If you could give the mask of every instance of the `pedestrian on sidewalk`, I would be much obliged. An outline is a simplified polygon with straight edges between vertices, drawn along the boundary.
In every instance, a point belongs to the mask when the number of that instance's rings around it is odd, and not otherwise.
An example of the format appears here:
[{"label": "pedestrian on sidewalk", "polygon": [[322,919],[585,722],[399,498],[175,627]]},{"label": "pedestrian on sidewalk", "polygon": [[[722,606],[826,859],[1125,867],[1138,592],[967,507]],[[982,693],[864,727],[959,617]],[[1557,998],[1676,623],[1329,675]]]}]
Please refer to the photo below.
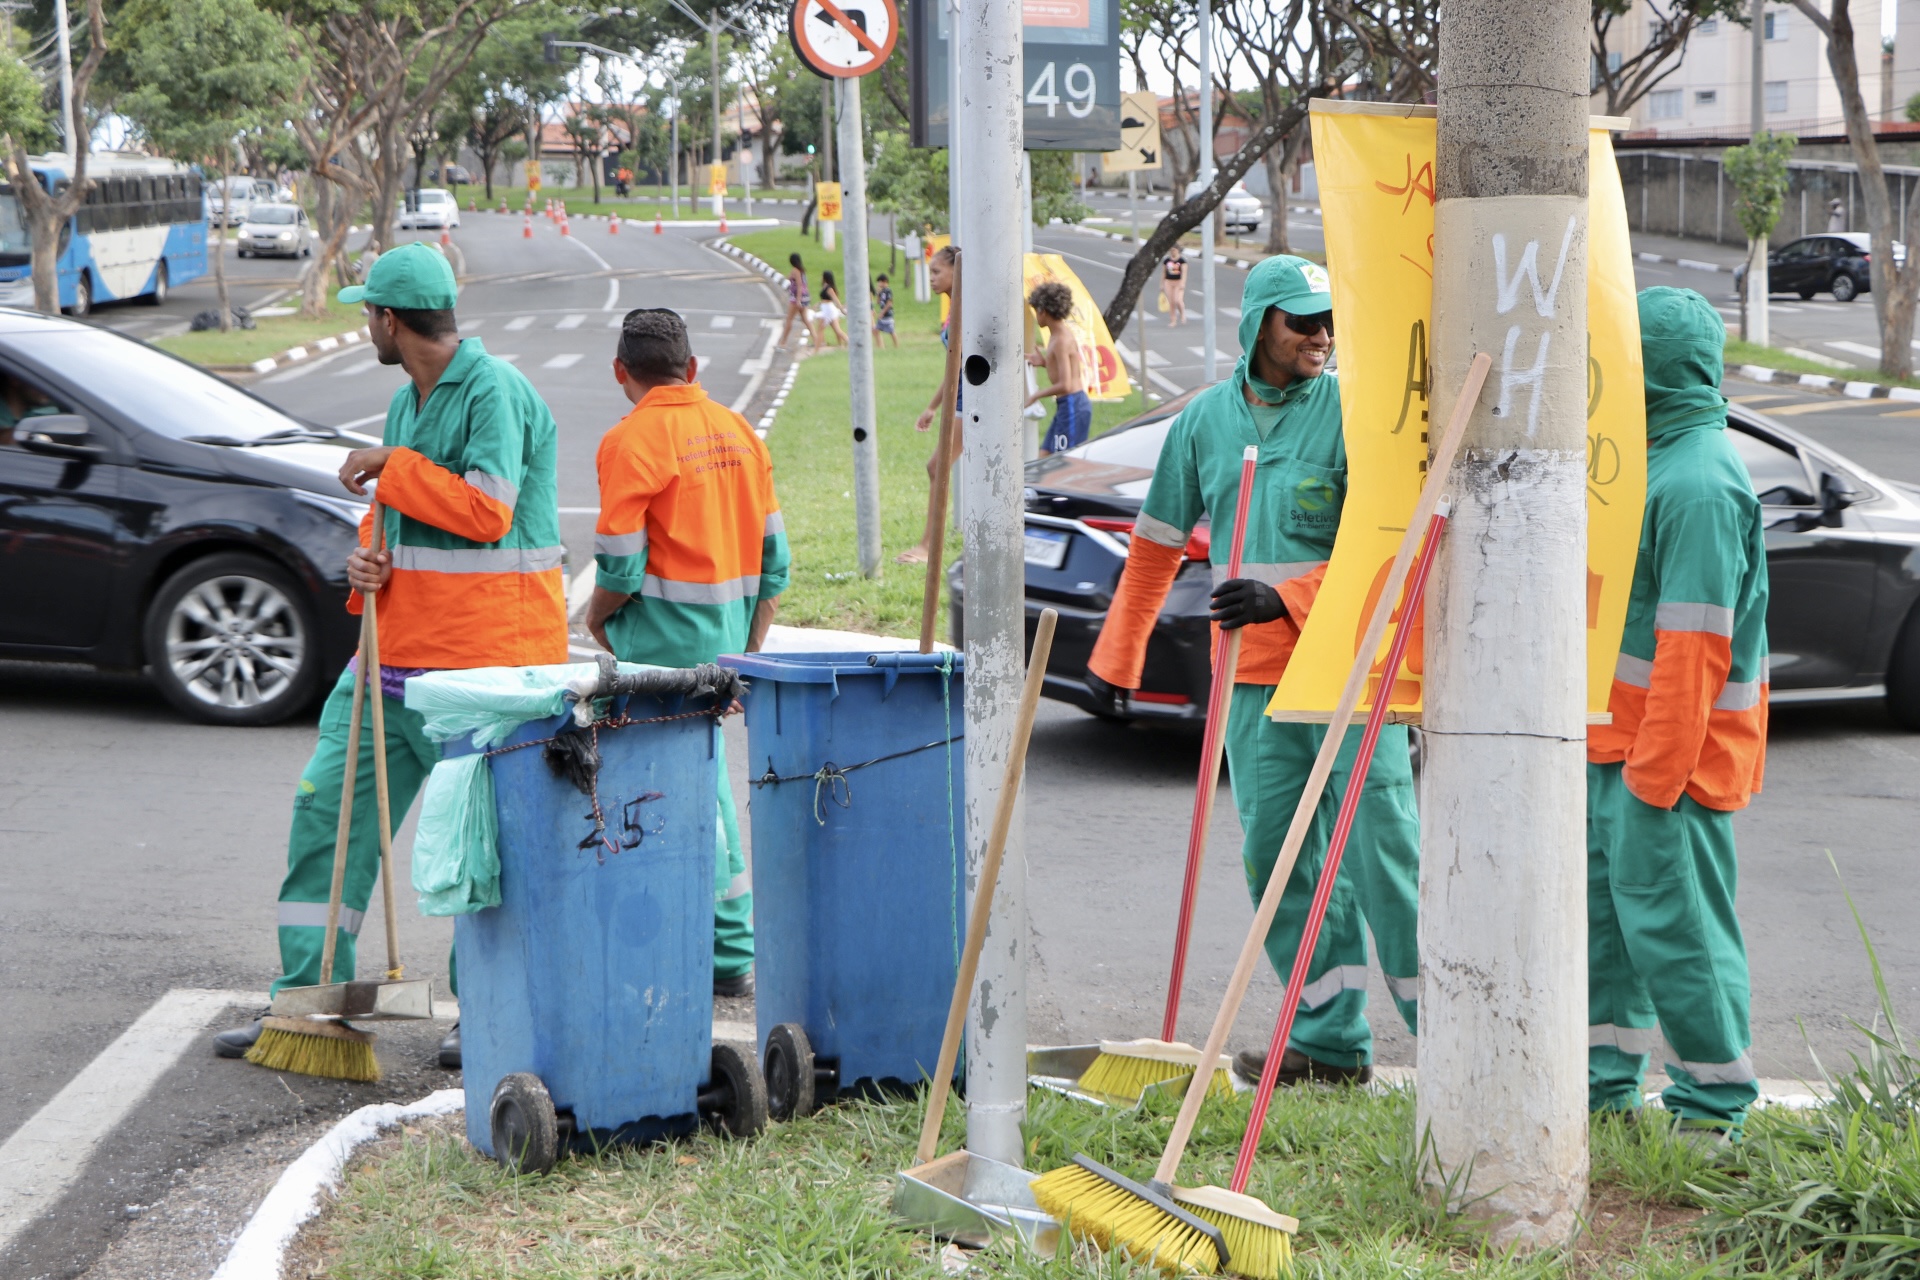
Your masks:
[{"label": "pedestrian on sidewalk", "polygon": [[1726,431],[1727,402],[1721,392],[1725,327],[1710,301],[1692,290],[1656,286],[1639,293],[1648,441],[1646,506],[1624,633],[1609,700],[1610,722],[1589,731],[1588,761],[1590,1014],[1590,1107],[1594,1110],[1637,1110],[1649,1054],[1661,1048],[1670,1079],[1662,1100],[1691,1141],[1717,1149],[1736,1141],[1758,1089],[1750,1051],[1748,963],[1735,903],[1737,864],[1731,817],[1761,788],[1768,714],[1767,572],[1763,516],[1747,471]]},{"label": "pedestrian on sidewalk", "polygon": [[1042,442],[1041,456],[1062,452],[1086,440],[1091,421],[1091,403],[1086,391],[1086,371],[1078,337],[1069,323],[1073,308],[1073,292],[1059,281],[1046,281],[1036,286],[1026,301],[1034,310],[1039,324],[1050,335],[1045,350],[1028,356],[1029,363],[1047,370],[1050,382],[1027,397],[1027,407],[1048,396],[1056,399],[1056,414]]},{"label": "pedestrian on sidewalk", "polygon": [[[916,431],[926,433],[935,426],[944,395],[952,394],[955,407],[948,458],[942,461],[937,441],[927,465],[930,483],[934,483],[943,464],[950,469],[960,455],[962,439],[962,424],[959,411],[963,391],[958,387],[948,389],[943,376],[942,384],[937,387],[927,408],[919,416],[915,424]],[[928,278],[931,292],[935,297],[951,294],[960,251],[951,243],[937,249],[928,261]],[[921,541],[895,557],[895,562],[903,564],[925,564],[933,539],[939,534],[931,527],[932,512],[930,507]],[[948,347],[955,337],[950,333],[951,313],[942,322],[940,332],[943,347]]]},{"label": "pedestrian on sidewalk", "polygon": [[[766,446],[743,417],[713,402],[699,382],[684,320],[672,310],[644,308],[626,314],[612,372],[634,409],[602,438],[596,458],[601,500],[595,543],[597,583],[585,620],[592,635],[620,660],[678,668],[714,662],[723,654],[758,651],[788,580],[790,557]],[[714,993],[730,997],[751,995],[754,950],[752,899],[721,731],[715,724],[719,822],[714,871]]]},{"label": "pedestrian on sidewalk", "polygon": [[848,345],[849,341],[847,334],[840,322],[845,313],[844,306],[833,272],[829,269],[822,272],[821,303],[815,315],[816,331],[829,330],[837,337],[839,345]]},{"label": "pedestrian on sidewalk", "polygon": [[[1324,375],[1333,346],[1330,282],[1325,268],[1293,255],[1266,258],[1247,274],[1238,334],[1244,353],[1230,378],[1201,391],[1177,417],[1163,444],[1111,605],[1090,659],[1085,683],[1094,709],[1124,714],[1129,691],[1140,687],[1149,641],[1196,524],[1211,521],[1211,546],[1223,554],[1231,544],[1245,448],[1258,448],[1241,577],[1227,581],[1224,563],[1213,562],[1212,620],[1221,628],[1245,628],[1226,729],[1226,751],[1244,837],[1243,860],[1250,896],[1259,903],[1326,731],[1323,725],[1272,722],[1265,713],[1314,604],[1339,527],[1348,483],[1338,380]],[[1311,1080],[1365,1082],[1372,1078],[1372,1036],[1366,1016],[1368,929],[1390,991],[1410,1032],[1416,1029],[1418,978],[1416,923],[1419,835],[1406,728],[1391,724],[1382,731],[1279,1075],[1282,1085]],[[1359,739],[1348,734],[1266,940],[1267,956],[1284,984],[1291,969]],[[1233,1069],[1250,1080],[1261,1076],[1265,1052],[1237,1054]]]},{"label": "pedestrian on sidewalk", "polygon": [[876,336],[883,335],[890,337],[895,348],[899,345],[895,330],[894,309],[894,294],[887,274],[883,273],[877,277],[877,287],[874,291],[874,316],[873,331]]},{"label": "pedestrian on sidewalk", "polygon": [[[381,447],[349,452],[338,473],[347,491],[360,496],[376,480],[388,550],[371,553],[371,517],[361,521],[360,547],[348,557],[349,611],[360,613],[365,593],[377,591],[391,820],[397,830],[440,753],[403,701],[405,679],[431,670],[566,663],[569,653],[557,499],[557,428],[546,405],[518,369],[457,334],[455,277],[444,256],[421,241],[382,254],[362,284],[342,290],[339,301],[365,305],[371,342],[382,365],[400,365],[410,378],[389,403]],[[295,791],[285,879],[279,895],[278,930],[282,969],[271,990],[319,983],[358,658],[335,684],[320,715],[318,742]],[[364,710],[333,981],[355,975],[355,946],[380,862],[370,698]],[[218,1056],[242,1058],[262,1031],[259,1019],[214,1038]],[[458,1025],[441,1046],[441,1065],[459,1067]],[[449,955],[449,982],[457,994],[456,969]]]},{"label": "pedestrian on sidewalk", "polygon": [[1828,233],[1845,233],[1848,229],[1848,219],[1844,201],[1834,197],[1829,204],[1827,228]]},{"label": "pedestrian on sidewalk", "polygon": [[1184,298],[1186,264],[1182,250],[1177,244],[1168,253],[1162,264],[1161,290],[1163,298],[1163,309],[1169,311],[1169,326],[1182,326],[1186,318]]},{"label": "pedestrian on sidewalk", "polygon": [[803,335],[810,335],[815,349],[820,347],[820,337],[814,324],[813,312],[810,306],[810,292],[806,273],[800,253],[790,253],[790,269],[786,278],[787,308],[784,325],[777,344],[779,350],[788,350],[788,340],[796,320],[802,324]]}]

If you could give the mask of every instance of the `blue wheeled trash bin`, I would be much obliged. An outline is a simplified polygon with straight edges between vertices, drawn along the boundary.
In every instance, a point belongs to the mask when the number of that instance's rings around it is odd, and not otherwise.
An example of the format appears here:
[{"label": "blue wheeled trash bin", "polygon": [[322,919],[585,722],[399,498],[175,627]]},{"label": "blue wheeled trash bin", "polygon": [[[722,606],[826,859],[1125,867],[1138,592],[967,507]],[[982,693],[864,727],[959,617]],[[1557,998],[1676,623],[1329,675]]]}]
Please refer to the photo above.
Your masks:
[{"label": "blue wheeled trash bin", "polygon": [[847,1091],[915,1087],[936,1067],[966,924],[964,812],[964,701],[960,654],[863,653],[761,653],[722,659],[750,680],[746,704],[756,936],[756,1018],[771,1117],[787,1119]]},{"label": "blue wheeled trash bin", "polygon": [[605,663],[589,717],[568,714],[523,725],[491,753],[500,858],[499,906],[456,917],[467,1133],[475,1147],[519,1172],[545,1171],[564,1150],[684,1135],[705,1119],[740,1137],[758,1131],[766,1120],[764,1083],[748,1050],[712,1040],[712,883],[717,821],[714,715],[733,701],[739,681],[715,667],[614,674]]}]

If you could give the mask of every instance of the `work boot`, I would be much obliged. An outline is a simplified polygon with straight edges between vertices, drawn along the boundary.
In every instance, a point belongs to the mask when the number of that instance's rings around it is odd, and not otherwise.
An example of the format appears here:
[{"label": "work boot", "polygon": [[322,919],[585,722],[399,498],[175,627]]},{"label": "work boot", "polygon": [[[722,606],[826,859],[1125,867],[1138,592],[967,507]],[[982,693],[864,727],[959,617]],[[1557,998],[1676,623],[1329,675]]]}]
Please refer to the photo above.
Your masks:
[{"label": "work boot", "polygon": [[213,1042],[216,1057],[228,1059],[241,1059],[258,1040],[263,1030],[263,1018],[256,1018],[248,1024],[227,1030],[215,1036]]},{"label": "work boot", "polygon": [[460,1033],[460,1025],[457,1020],[453,1027],[440,1044],[437,1053],[437,1062],[440,1067],[450,1070],[460,1070],[462,1066],[462,1057]]},{"label": "work boot", "polygon": [[719,998],[740,998],[752,996],[755,989],[752,971],[748,970],[737,975],[726,977],[715,976],[712,993]]},{"label": "work boot", "polygon": [[[1277,1078],[1277,1087],[1289,1087],[1305,1082],[1364,1085],[1372,1082],[1374,1073],[1371,1064],[1347,1067],[1333,1065],[1315,1060],[1296,1050],[1290,1048],[1285,1051]],[[1256,1085],[1265,1069],[1268,1054],[1263,1051],[1242,1051],[1234,1057],[1233,1066],[1235,1073]]]},{"label": "work boot", "polygon": [[1720,1164],[1733,1159],[1739,1150],[1741,1135],[1737,1129],[1711,1123],[1682,1120],[1675,1129],[1675,1142],[1692,1149],[1710,1164]]}]

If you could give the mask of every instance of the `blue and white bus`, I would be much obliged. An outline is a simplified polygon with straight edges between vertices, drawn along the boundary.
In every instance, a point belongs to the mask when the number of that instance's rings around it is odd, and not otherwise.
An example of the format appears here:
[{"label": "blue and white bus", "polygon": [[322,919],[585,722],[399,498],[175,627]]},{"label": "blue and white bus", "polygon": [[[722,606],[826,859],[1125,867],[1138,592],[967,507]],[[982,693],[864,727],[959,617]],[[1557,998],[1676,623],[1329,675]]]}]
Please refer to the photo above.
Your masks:
[{"label": "blue and white bus", "polygon": [[[95,152],[88,157],[87,174],[94,182],[85,202],[62,231],[57,265],[59,305],[74,315],[86,315],[97,302],[135,298],[154,304],[164,301],[171,286],[200,277],[207,272],[207,229],[200,177],[178,162],[161,158]],[[10,184],[0,184],[0,305],[32,307],[31,241],[24,217]],[[45,189],[61,191],[71,182],[71,164],[63,153],[30,157],[30,169]]]}]

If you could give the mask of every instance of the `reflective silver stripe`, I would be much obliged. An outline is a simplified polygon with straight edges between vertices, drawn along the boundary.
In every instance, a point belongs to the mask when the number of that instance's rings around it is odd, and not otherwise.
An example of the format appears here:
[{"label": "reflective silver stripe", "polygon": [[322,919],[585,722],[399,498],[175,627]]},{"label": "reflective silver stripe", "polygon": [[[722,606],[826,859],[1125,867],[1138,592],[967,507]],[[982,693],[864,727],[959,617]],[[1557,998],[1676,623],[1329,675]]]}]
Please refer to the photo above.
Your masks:
[{"label": "reflective silver stripe", "polygon": [[[324,930],[327,922],[328,902],[279,902],[277,924],[281,927],[309,927]],[[364,917],[364,912],[349,908],[342,904],[338,920],[339,928],[348,934],[358,937]]]},{"label": "reflective silver stripe", "polygon": [[505,479],[479,470],[469,470],[463,477],[466,483],[509,508],[514,507],[517,502],[518,487]]},{"label": "reflective silver stripe", "polygon": [[1728,681],[1713,704],[1713,710],[1736,711],[1750,710],[1759,704],[1763,682],[1759,680],[1738,682]]},{"label": "reflective silver stripe", "polygon": [[623,534],[611,534],[595,533],[595,555],[632,556],[643,554],[647,548],[647,535],[645,529],[631,533]]},{"label": "reflective silver stripe", "polygon": [[393,567],[397,569],[449,573],[534,573],[557,569],[562,565],[563,548],[559,546],[536,548],[496,548],[446,549],[402,545],[393,549]]},{"label": "reflective silver stripe", "polygon": [[1742,1084],[1755,1082],[1756,1075],[1750,1059],[1745,1053],[1730,1063],[1700,1063],[1681,1061],[1669,1064],[1670,1067],[1676,1065],[1693,1077],[1696,1082],[1704,1085],[1721,1084]]},{"label": "reflective silver stripe", "polygon": [[673,603],[718,605],[758,596],[760,579],[758,575],[749,575],[718,583],[688,583],[669,580],[648,573],[644,578],[640,595]]},{"label": "reflective silver stripe", "polygon": [[1184,547],[1189,537],[1189,531],[1180,529],[1143,513],[1136,518],[1133,534],[1163,546],[1177,548]]},{"label": "reflective silver stripe", "polygon": [[[1305,562],[1259,563],[1242,563],[1239,577],[1257,580],[1267,585],[1275,586],[1312,571],[1325,562],[1319,561]],[[1211,568],[1212,583],[1217,586],[1228,579],[1228,566],[1215,564]]]},{"label": "reflective silver stripe", "polygon": [[1365,965],[1346,965],[1335,967],[1326,972],[1322,977],[1307,984],[1302,992],[1301,1005],[1310,1010],[1328,1002],[1347,990],[1366,991],[1368,984],[1368,971]]},{"label": "reflective silver stripe", "polygon": [[724,892],[716,901],[730,901],[746,896],[751,893],[752,886],[750,876],[747,872],[742,872],[731,879]]},{"label": "reflective silver stripe", "polygon": [[1589,1047],[1611,1047],[1629,1055],[1645,1056],[1654,1053],[1662,1043],[1658,1027],[1637,1028],[1617,1026],[1613,1024],[1594,1024],[1589,1026]]},{"label": "reflective silver stripe", "polygon": [[1419,976],[1401,977],[1387,974],[1384,979],[1392,995],[1398,1000],[1408,1003],[1417,1003],[1419,995]]},{"label": "reflective silver stripe", "polygon": [[1734,614],[1731,608],[1704,603],[1664,602],[1656,607],[1655,630],[1704,632],[1731,638],[1733,634]]},{"label": "reflective silver stripe", "polygon": [[782,513],[777,510],[768,514],[765,521],[763,536],[768,537],[786,531]]},{"label": "reflective silver stripe", "polygon": [[1618,657],[1616,663],[1615,679],[1621,683],[1640,688],[1650,688],[1653,665],[1652,661],[1621,653]]}]

